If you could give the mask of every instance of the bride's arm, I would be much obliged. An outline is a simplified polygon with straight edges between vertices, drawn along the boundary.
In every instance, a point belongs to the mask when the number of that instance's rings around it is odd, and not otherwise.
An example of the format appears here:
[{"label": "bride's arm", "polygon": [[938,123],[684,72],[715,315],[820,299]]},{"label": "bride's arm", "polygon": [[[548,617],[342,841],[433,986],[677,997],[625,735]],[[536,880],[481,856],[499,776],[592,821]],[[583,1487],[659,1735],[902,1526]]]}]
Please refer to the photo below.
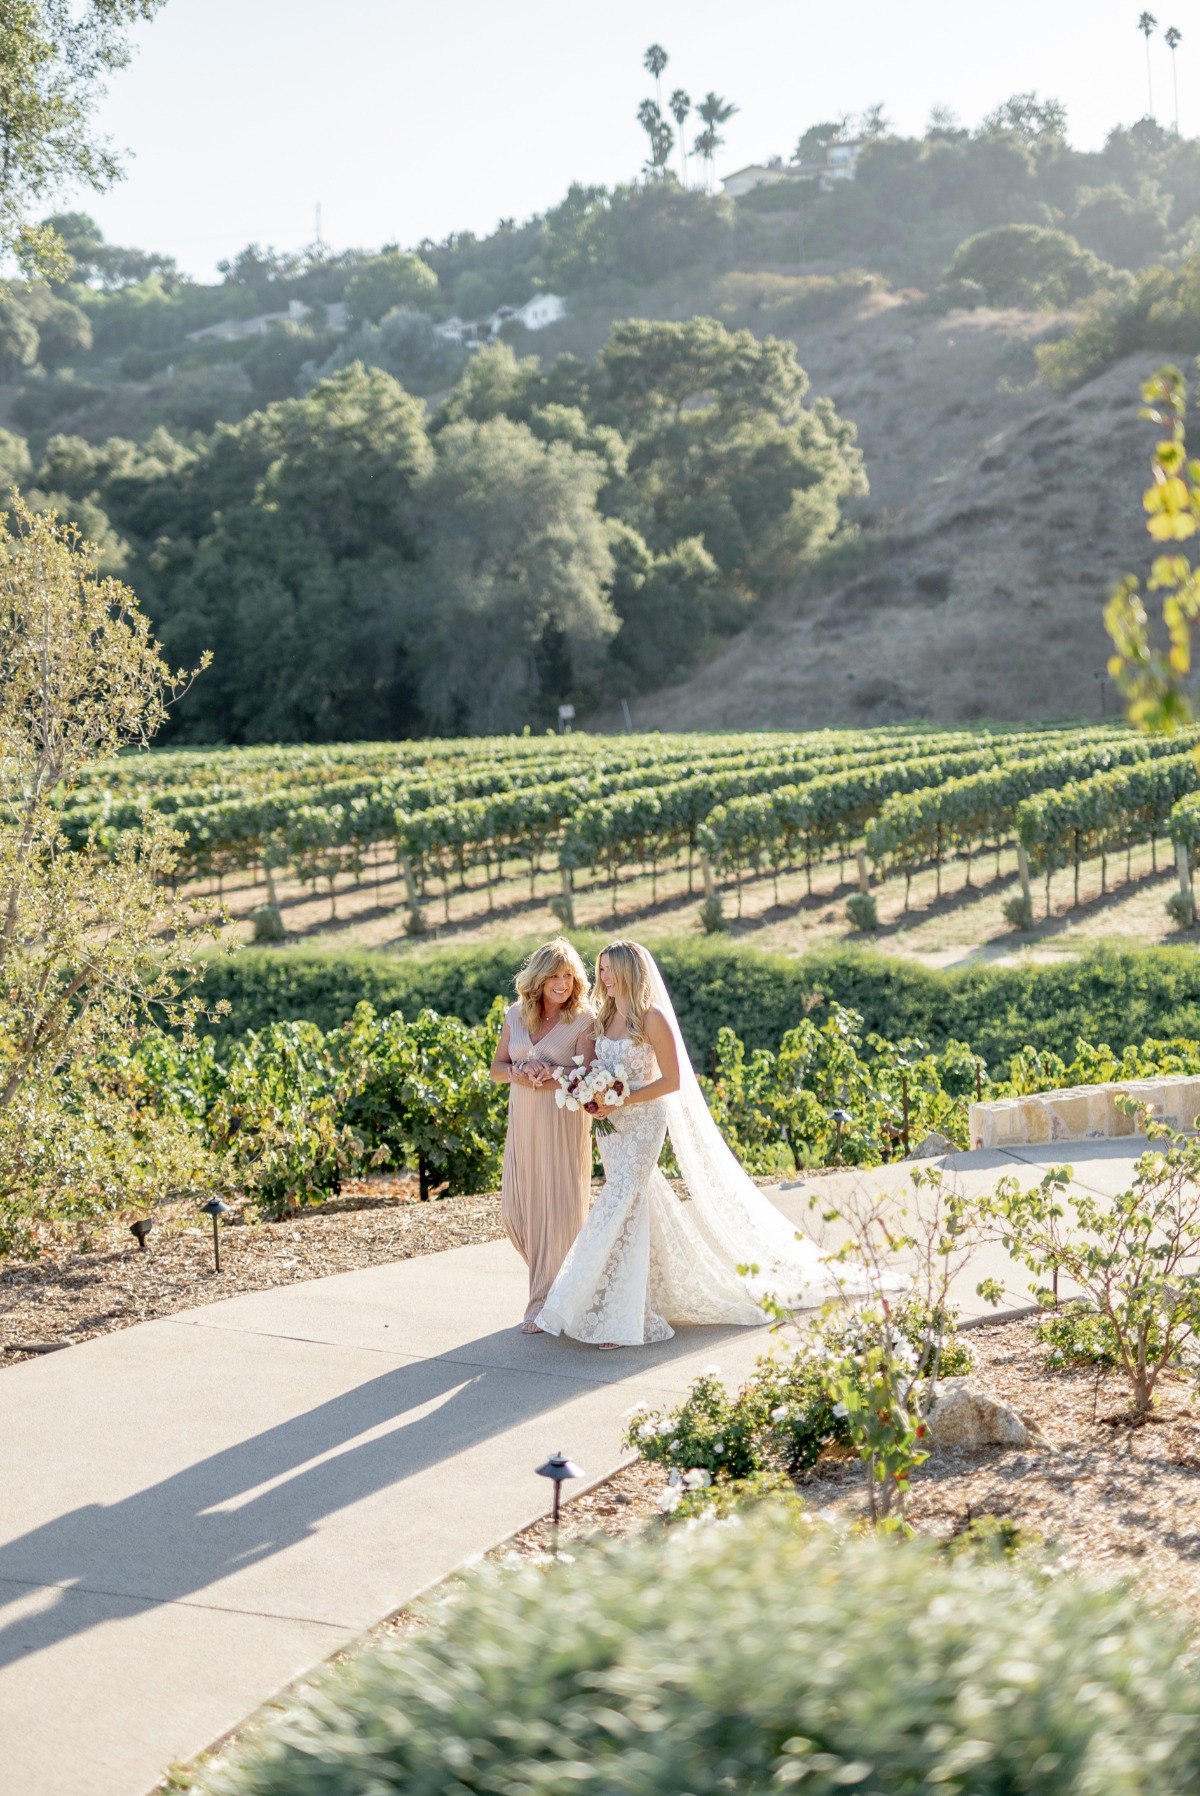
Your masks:
[{"label": "bride's arm", "polygon": [[625,1108],[632,1104],[649,1102],[678,1091],[680,1086],[679,1062],[674,1035],[663,1013],[655,1007],[646,1012],[643,1025],[645,1039],[653,1048],[660,1070],[660,1077],[629,1093],[625,1100]]}]

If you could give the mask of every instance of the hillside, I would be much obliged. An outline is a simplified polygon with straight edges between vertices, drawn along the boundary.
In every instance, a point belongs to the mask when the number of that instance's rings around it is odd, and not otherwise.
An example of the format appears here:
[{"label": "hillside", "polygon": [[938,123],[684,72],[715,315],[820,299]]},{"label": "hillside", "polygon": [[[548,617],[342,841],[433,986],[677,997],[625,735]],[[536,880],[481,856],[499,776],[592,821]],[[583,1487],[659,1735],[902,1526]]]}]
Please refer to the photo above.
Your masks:
[{"label": "hillside", "polygon": [[[1113,579],[1147,560],[1138,499],[1149,441],[1137,418],[1137,383],[1163,352],[1184,364],[1200,350],[1200,144],[1144,123],[1110,133],[1102,153],[1071,149],[1060,106],[1019,94],[972,130],[933,122],[922,140],[872,136],[847,183],[784,177],[729,200],[661,175],[607,191],[574,186],[545,215],[402,250],[244,250],[201,285],[155,253],[109,245],[84,213],[56,218],[75,269],[56,286],[19,285],[0,301],[0,483],[77,522],[133,587],[174,663],[214,662],[171,713],[172,741],[241,743],[535,731],[553,727],[566,704],[601,729],[658,728],[1097,715],[1110,700],[1101,607]],[[552,319],[523,310],[540,294]]]},{"label": "hillside", "polygon": [[[1100,715],[1113,701],[1104,670],[1108,647],[1101,616],[1104,597],[1115,576],[1147,566],[1149,546],[1139,499],[1153,428],[1138,419],[1138,382],[1163,358],[1150,351],[1126,358],[1070,395],[1055,397],[1037,376],[1032,344],[1063,329],[1051,315],[981,310],[930,318],[901,297],[880,294],[840,318],[798,336],[799,355],[814,384],[856,426],[872,491],[853,505],[864,531],[858,551],[771,601],[745,631],[685,683],[630,701],[638,728],[754,727],[883,722],[917,715],[943,721]],[[605,710],[600,721],[615,728],[620,714]]]}]

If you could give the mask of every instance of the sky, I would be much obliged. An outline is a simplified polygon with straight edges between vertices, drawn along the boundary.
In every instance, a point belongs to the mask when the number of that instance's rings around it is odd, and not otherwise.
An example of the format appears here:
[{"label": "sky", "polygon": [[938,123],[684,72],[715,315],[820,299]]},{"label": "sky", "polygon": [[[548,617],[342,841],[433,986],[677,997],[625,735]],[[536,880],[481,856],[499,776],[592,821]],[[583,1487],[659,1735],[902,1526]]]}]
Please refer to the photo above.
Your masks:
[{"label": "sky", "polygon": [[[641,62],[648,44],[659,41],[669,54],[663,92],[681,84],[695,100],[711,89],[738,105],[717,163],[718,176],[773,154],[789,155],[806,125],[881,102],[896,129],[919,134],[934,104],[947,105],[971,125],[1013,92],[1031,89],[1066,103],[1072,142],[1096,148],[1114,123],[1131,123],[1148,112],[1146,45],[1136,25],[1141,8],[1121,0],[1006,0],[1002,6],[915,3],[907,0],[650,0],[509,0],[169,0],[157,19],[136,29],[134,63],[112,79],[98,116],[99,127],[125,155],[126,178],[107,195],[68,194],[63,201],[93,212],[109,240],[174,255],[184,270],[203,280],[248,242],[294,250],[314,240],[318,205],[323,239],[337,248],[405,244],[466,229],[485,234],[505,215],[521,219],[554,203],[572,181],[611,185],[636,175],[646,154],[636,106],[654,87]],[[1154,110],[1164,124],[1173,120],[1171,61],[1161,31],[1175,23],[1185,34],[1178,53],[1180,129],[1200,132],[1200,32],[1192,7],[1170,0],[1150,44]]]}]

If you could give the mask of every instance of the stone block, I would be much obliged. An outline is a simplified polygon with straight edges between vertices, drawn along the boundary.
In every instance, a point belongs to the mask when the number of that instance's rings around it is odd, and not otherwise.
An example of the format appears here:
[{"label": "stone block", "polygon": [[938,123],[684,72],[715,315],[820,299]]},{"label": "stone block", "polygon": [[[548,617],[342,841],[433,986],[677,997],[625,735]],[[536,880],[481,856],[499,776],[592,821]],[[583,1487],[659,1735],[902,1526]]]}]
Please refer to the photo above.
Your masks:
[{"label": "stone block", "polygon": [[1097,1086],[1070,1088],[971,1105],[968,1112],[972,1147],[1003,1149],[1007,1147],[1133,1137],[1143,1132],[1137,1116],[1124,1113],[1119,1106],[1120,1098],[1130,1098],[1147,1109],[1153,1119],[1176,1129],[1193,1129],[1200,1117],[1200,1078],[1190,1075],[1166,1075],[1155,1078],[1120,1081]]}]

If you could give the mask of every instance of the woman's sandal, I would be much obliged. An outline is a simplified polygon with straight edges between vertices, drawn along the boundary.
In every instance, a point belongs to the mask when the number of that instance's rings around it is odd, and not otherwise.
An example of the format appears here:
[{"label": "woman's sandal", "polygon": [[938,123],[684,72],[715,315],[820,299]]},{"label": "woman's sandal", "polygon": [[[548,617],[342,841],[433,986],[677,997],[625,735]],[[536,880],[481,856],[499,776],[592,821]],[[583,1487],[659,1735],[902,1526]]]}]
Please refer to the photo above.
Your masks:
[{"label": "woman's sandal", "polygon": [[528,1335],[541,1334],[545,1332],[533,1322],[526,1322],[521,1325],[521,1332]]},{"label": "woman's sandal", "polygon": [[614,1342],[597,1343],[598,1350],[603,1351],[619,1350],[623,1344]]}]

